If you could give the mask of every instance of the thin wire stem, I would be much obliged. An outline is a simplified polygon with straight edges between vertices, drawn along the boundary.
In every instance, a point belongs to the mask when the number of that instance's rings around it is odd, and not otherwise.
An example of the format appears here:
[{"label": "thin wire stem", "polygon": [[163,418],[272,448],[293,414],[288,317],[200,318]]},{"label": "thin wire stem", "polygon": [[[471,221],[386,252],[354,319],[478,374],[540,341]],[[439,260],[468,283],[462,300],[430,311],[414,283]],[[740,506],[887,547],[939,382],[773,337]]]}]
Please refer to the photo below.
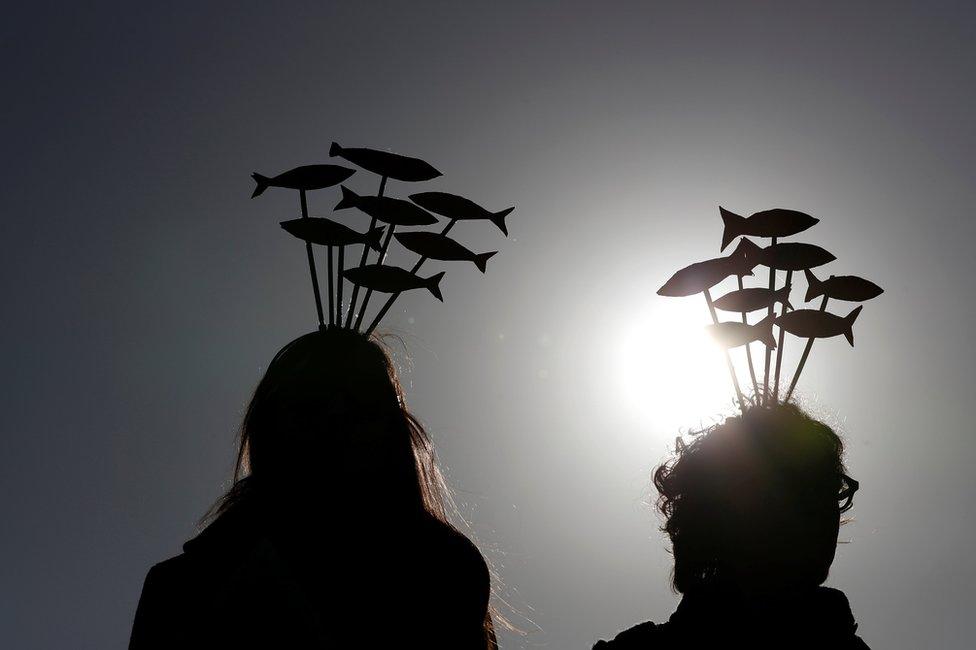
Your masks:
[{"label": "thin wire stem", "polygon": [[[306,250],[316,307],[319,326],[324,328],[324,318],[322,305],[314,258],[311,243],[306,240]],[[300,190],[300,200],[302,216],[303,219],[308,219],[308,213],[306,195],[305,190]]]},{"label": "thin wire stem", "polygon": [[335,321],[337,325],[342,325],[343,307],[343,283],[344,261],[344,254],[345,246],[338,246],[337,264],[336,289],[337,296]]},{"label": "thin wire stem", "polygon": [[330,325],[335,324],[334,317],[334,300],[333,283],[334,285],[333,272],[334,261],[333,258],[333,246],[327,246],[328,278],[328,293],[329,321]]},{"label": "thin wire stem", "polygon": [[[775,368],[775,372],[773,396],[773,403],[778,403],[779,386],[782,362],[784,354],[785,338],[785,330],[779,326],[779,336],[777,344],[777,354]],[[790,286],[792,279],[792,270],[788,270],[786,276],[785,286]],[[781,316],[786,314],[787,310],[787,306],[785,302],[782,307]]]},{"label": "thin wire stem", "polygon": [[[381,248],[377,262],[378,264],[382,265],[384,261],[393,236],[396,228],[396,224],[390,224]],[[368,288],[364,296],[363,301],[356,320],[355,328],[358,330],[360,327],[373,291],[371,288]]]},{"label": "thin wire stem", "polygon": [[[753,395],[755,400],[759,400],[759,390],[752,357],[751,352],[751,342],[746,344],[745,348],[748,367],[749,372],[754,391]],[[744,286],[742,276],[737,276],[739,290],[743,290]],[[743,312],[742,315],[742,320],[743,324],[748,324],[748,320],[747,313]]]},{"label": "thin wire stem", "polygon": [[[769,377],[770,371],[772,350],[766,346],[765,355],[764,370],[763,395],[762,404],[765,405],[768,403],[769,393]],[[776,271],[773,267],[769,267],[769,288],[771,291],[775,290]],[[775,303],[771,303],[767,312],[767,317],[774,316]],[[771,244],[774,245],[777,243],[777,237],[771,237]]]},{"label": "thin wire stem", "polygon": [[[745,403],[730,355],[729,351],[726,347],[724,351],[729,372],[734,386],[740,409],[744,414],[745,410]],[[703,291],[714,325],[719,325],[717,314],[708,288]]]},{"label": "thin wire stem", "polygon": [[[381,320],[389,310],[401,292],[398,292],[391,295],[371,323],[365,332],[367,336],[376,328]],[[409,272],[416,274],[429,257],[421,256]],[[451,219],[441,232],[441,235],[447,235],[456,223],[457,219]]]},{"label": "thin wire stem", "polygon": [[[349,309],[346,320],[345,327],[350,328],[353,316],[356,311],[356,303],[359,291],[359,285],[354,283],[353,286]],[[365,266],[369,249],[368,241],[363,244],[362,256],[359,263],[359,267]],[[383,196],[388,177],[382,176],[377,195],[378,196]],[[372,217],[367,233],[371,232],[376,226],[376,218]]]},{"label": "thin wire stem", "polygon": [[[807,341],[796,370],[793,377],[790,385],[784,398],[784,403],[789,402],[804,366],[814,344],[815,338],[811,337]],[[824,295],[819,311],[825,311],[829,300],[827,295]]]}]

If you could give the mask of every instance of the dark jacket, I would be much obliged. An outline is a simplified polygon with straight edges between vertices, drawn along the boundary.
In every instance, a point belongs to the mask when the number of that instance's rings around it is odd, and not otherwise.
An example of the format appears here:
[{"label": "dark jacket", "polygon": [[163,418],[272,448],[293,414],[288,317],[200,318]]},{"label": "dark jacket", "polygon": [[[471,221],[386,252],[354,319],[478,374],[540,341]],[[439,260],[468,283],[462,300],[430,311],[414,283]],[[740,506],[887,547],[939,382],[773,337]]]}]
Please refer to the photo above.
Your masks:
[{"label": "dark jacket", "polygon": [[646,622],[622,632],[611,641],[599,641],[593,650],[651,650],[664,647],[669,650],[707,648],[751,648],[868,650],[868,646],[855,634],[857,627],[845,594],[837,590],[821,587],[802,594],[760,600],[747,598],[734,592],[704,591],[685,595],[676,610],[665,624]]},{"label": "dark jacket", "polygon": [[493,637],[487,612],[490,587],[489,571],[481,554],[466,537],[429,516],[384,527],[383,535],[366,530],[320,532],[311,543],[305,536],[279,533],[252,509],[239,506],[219,518],[185,546],[182,554],[152,567],[145,580],[132,631],[129,650],[188,648],[286,648],[405,647],[418,644],[422,647],[484,650]]}]

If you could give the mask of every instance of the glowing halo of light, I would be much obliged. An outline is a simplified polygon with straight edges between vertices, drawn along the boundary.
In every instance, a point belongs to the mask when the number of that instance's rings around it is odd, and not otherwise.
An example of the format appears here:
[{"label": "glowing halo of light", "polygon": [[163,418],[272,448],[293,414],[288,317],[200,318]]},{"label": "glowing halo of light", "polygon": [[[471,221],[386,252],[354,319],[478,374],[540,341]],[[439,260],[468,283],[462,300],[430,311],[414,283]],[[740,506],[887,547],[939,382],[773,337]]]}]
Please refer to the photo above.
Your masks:
[{"label": "glowing halo of light", "polygon": [[690,299],[654,301],[632,316],[614,339],[613,362],[614,390],[625,408],[652,434],[670,439],[682,432],[713,422],[716,417],[732,413],[734,393],[722,351],[707,333],[705,327],[710,321],[705,301]]}]

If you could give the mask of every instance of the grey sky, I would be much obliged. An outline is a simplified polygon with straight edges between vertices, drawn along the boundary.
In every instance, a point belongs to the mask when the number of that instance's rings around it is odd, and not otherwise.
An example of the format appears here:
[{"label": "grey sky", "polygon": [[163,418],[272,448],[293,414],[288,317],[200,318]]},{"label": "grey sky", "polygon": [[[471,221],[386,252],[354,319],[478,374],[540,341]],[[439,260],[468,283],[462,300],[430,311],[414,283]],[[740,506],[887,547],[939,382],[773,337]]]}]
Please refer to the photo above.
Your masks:
[{"label": "grey sky", "polygon": [[[176,552],[229,477],[234,430],[249,392],[276,348],[315,324],[303,254],[275,222],[297,215],[297,198],[277,191],[251,201],[249,173],[324,161],[331,140],[423,156],[446,174],[427,187],[465,194],[496,210],[516,203],[507,241],[488,224],[463,224],[454,232],[474,250],[500,250],[484,277],[471,265],[449,266],[443,306],[424,292],[403,298],[385,324],[404,334],[411,359],[402,358],[412,408],[430,427],[464,513],[501,578],[506,597],[538,626],[526,638],[505,637],[504,647],[582,648],[640,620],[666,618],[676,603],[667,586],[669,559],[647,500],[649,472],[679,431],[715,414],[711,402],[685,417],[655,390],[636,408],[620,398],[620,341],[641,313],[655,320],[684,308],[653,293],[678,266],[719,253],[719,204],[744,213],[775,206],[801,209],[823,219],[807,237],[839,256],[827,272],[864,274],[887,290],[860,315],[855,351],[840,339],[817,346],[800,386],[809,404],[844,430],[851,473],[863,483],[830,582],[848,592],[864,638],[875,648],[968,648],[976,567],[973,560],[976,436],[972,423],[974,220],[976,18],[969,3],[523,3],[355,3],[139,7],[32,3],[7,10],[2,31],[3,104],[2,339],[5,378],[0,396],[0,554],[0,634],[11,648],[110,648],[124,645],[143,577],[150,564]],[[666,360],[649,355],[645,372],[657,378],[674,376]],[[325,191],[310,196],[313,213],[331,209],[336,195]]]}]

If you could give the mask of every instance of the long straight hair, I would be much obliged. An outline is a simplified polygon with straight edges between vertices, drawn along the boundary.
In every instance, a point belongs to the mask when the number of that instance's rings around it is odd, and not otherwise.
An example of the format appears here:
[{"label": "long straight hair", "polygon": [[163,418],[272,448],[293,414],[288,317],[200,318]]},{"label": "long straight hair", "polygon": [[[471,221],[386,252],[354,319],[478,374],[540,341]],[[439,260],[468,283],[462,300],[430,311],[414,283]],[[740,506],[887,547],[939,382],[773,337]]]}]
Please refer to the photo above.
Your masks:
[{"label": "long straight hair", "polygon": [[401,463],[400,494],[430,517],[455,530],[447,515],[454,506],[437,462],[434,447],[424,426],[407,408],[401,383],[387,347],[380,339],[369,339],[359,333],[346,330],[329,330],[306,334],[286,344],[273,358],[250,399],[237,435],[237,450],[232,485],[205,515],[202,522],[208,522],[252,498],[256,490],[255,468],[267,463],[262,455],[274,442],[275,399],[298,382],[314,382],[317,388],[327,390],[347,381],[340,375],[353,371],[355,388],[375,393],[371,398],[384,406],[388,432],[400,438],[412,457],[412,463]]}]

